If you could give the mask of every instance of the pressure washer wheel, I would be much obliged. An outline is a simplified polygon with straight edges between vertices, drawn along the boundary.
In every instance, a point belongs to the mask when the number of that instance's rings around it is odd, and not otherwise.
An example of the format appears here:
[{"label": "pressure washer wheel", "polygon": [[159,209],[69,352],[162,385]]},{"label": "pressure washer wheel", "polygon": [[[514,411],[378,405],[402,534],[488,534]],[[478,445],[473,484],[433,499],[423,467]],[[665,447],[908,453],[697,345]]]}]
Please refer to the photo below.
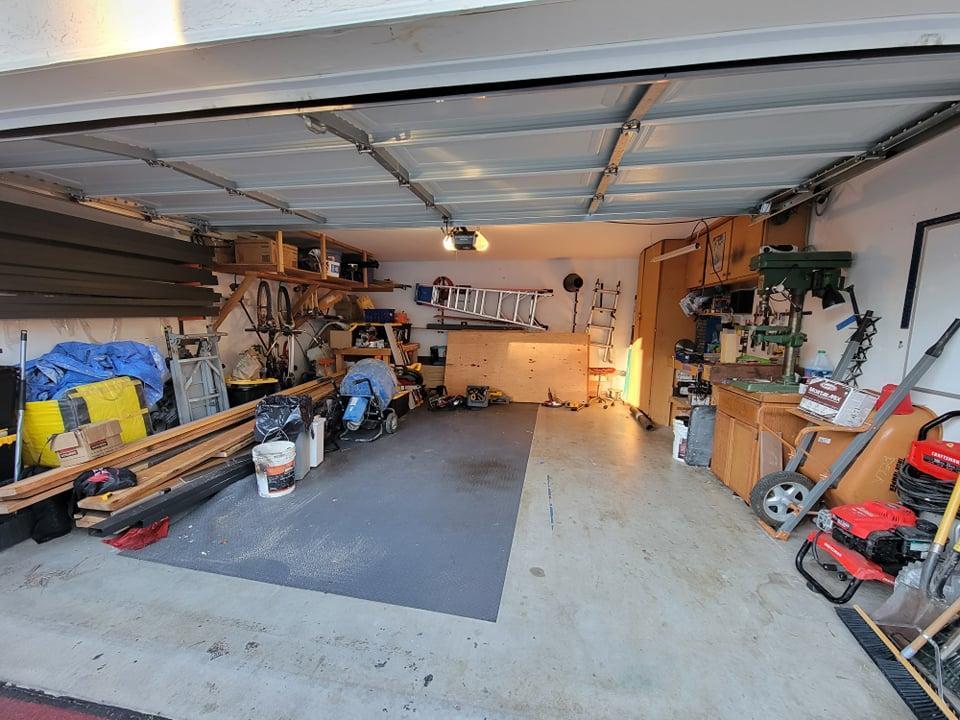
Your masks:
[{"label": "pressure washer wheel", "polygon": [[749,500],[752,510],[761,520],[774,528],[778,528],[792,515],[796,512],[795,507],[801,505],[814,483],[801,473],[789,471],[777,471],[762,477],[752,489]]},{"label": "pressure washer wheel", "polygon": [[392,434],[396,432],[398,428],[398,417],[395,410],[389,407],[384,414],[383,423],[383,429],[385,433]]}]

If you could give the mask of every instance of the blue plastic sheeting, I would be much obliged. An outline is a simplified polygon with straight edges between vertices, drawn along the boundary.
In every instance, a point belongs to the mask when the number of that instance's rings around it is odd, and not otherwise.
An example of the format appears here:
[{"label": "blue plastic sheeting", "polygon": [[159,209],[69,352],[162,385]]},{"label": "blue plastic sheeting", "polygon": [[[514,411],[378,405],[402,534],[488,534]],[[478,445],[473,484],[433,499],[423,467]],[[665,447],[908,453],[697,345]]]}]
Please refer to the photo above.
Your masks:
[{"label": "blue plastic sheeting", "polygon": [[26,401],[36,401],[58,399],[73,387],[119,376],[130,376],[142,381],[148,405],[153,405],[161,398],[166,367],[164,358],[154,346],[131,341],[121,341],[103,344],[94,344],[74,342],[59,343],[49,352],[27,363],[26,368]]},{"label": "blue plastic sheeting", "polygon": [[[392,368],[381,360],[365,359],[358,362],[351,367],[342,381],[340,387],[341,395],[352,397],[371,397],[371,384],[375,394],[385,408],[396,393],[398,384],[396,376]],[[371,381],[369,386],[365,380]]]}]

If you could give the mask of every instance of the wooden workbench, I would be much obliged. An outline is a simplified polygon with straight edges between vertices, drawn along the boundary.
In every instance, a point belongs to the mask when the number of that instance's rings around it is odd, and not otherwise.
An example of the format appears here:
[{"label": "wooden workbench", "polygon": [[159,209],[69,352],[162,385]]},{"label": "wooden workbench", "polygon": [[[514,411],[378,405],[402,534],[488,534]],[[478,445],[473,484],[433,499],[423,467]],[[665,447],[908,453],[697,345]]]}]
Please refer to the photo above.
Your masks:
[{"label": "wooden workbench", "polygon": [[753,393],[728,385],[714,385],[713,389],[717,410],[711,469],[724,484],[749,503],[749,494],[760,476],[761,439],[764,433],[771,434],[763,444],[767,451],[779,452],[781,463],[784,459],[782,439],[792,447],[798,432],[809,423],[803,418],[793,413],[802,396],[798,393]]},{"label": "wooden workbench", "polygon": [[[334,349],[336,368],[339,373],[345,370],[345,357],[361,358],[370,357],[383,360],[389,364],[393,364],[391,348],[387,347],[382,348],[360,347],[346,347]],[[417,343],[406,343],[401,346],[407,352],[410,357],[415,358],[420,345]]]}]

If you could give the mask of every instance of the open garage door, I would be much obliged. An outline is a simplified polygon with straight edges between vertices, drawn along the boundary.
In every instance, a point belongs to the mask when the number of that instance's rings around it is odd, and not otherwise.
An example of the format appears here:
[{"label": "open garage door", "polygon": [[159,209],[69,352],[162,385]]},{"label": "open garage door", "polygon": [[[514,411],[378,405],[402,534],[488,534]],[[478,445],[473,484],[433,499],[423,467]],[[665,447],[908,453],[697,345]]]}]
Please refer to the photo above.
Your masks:
[{"label": "open garage door", "polygon": [[824,192],[834,178],[845,178],[957,123],[960,94],[960,54],[940,53],[898,58],[845,60],[759,68],[694,71],[646,78],[593,80],[543,88],[490,92],[473,90],[450,96],[339,106],[305,106],[232,116],[166,120],[123,126],[105,122],[19,136],[8,132],[0,146],[0,181],[21,186],[41,186],[85,202],[118,203],[153,217],[171,217],[201,228],[223,231],[504,224],[699,217],[774,212]]}]

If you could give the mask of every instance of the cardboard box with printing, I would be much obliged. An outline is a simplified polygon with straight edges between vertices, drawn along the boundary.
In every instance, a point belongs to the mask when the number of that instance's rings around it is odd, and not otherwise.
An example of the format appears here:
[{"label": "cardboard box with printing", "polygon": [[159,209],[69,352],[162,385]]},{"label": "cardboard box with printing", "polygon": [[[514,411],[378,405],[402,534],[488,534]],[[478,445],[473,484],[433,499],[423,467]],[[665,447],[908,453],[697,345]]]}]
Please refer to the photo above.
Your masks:
[{"label": "cardboard box with printing", "polygon": [[804,394],[799,404],[800,409],[839,425],[847,427],[854,427],[864,424],[876,402],[876,396],[843,383],[837,382],[827,378],[817,378],[808,383]]},{"label": "cardboard box with printing", "polygon": [[88,424],[74,430],[61,433],[53,437],[51,441],[51,449],[59,459],[61,466],[72,466],[104,455],[122,446],[120,422],[114,419],[100,422]]}]

